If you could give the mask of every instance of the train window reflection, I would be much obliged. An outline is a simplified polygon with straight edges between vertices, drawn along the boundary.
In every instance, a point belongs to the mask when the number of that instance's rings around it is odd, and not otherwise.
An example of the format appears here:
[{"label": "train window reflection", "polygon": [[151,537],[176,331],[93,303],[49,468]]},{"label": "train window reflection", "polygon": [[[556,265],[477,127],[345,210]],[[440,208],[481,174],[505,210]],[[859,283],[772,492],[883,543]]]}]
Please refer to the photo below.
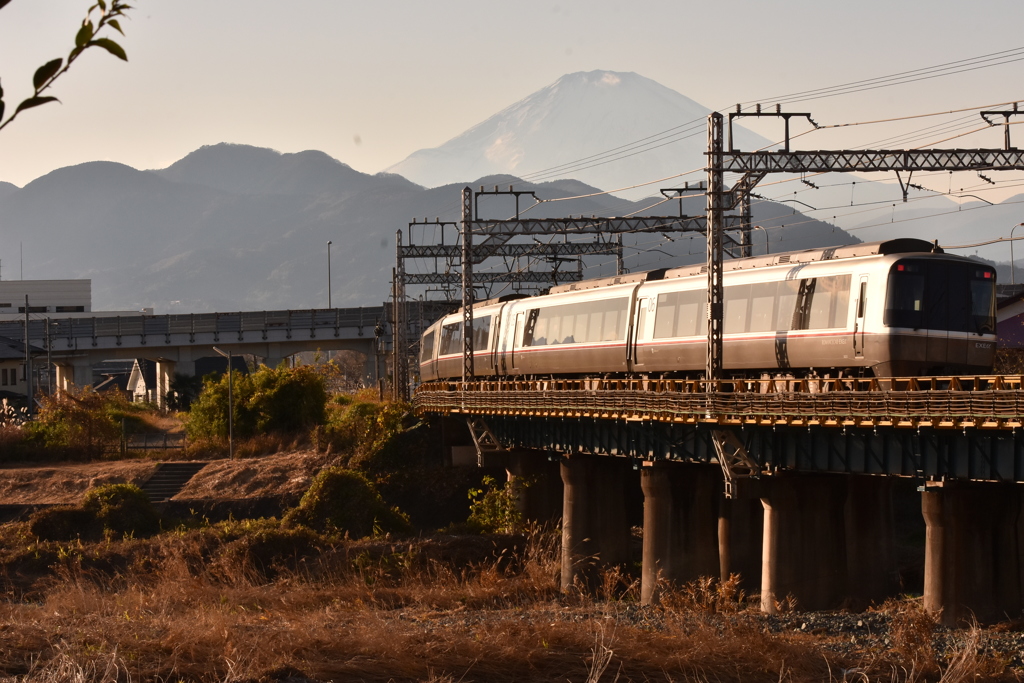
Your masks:
[{"label": "train window reflection", "polygon": [[995,277],[987,279],[971,279],[971,312],[973,325],[971,331],[983,334],[995,334]]},{"label": "train window reflection", "polygon": [[924,261],[913,259],[904,259],[894,264],[889,274],[883,323],[889,326],[916,329],[928,329],[991,334],[995,331],[994,298],[995,273],[991,268],[949,261]]},{"label": "train window reflection", "polygon": [[625,297],[613,299],[545,307],[531,310],[524,336],[523,346],[546,346],[575,343],[624,340],[628,301]]},{"label": "train window reflection", "polygon": [[422,363],[430,361],[433,355],[435,332],[432,330],[421,339],[420,362]]},{"label": "train window reflection", "polygon": [[492,316],[483,316],[473,320],[473,347],[474,351],[479,350],[486,350],[489,348],[490,328]]},{"label": "train window reflection", "polygon": [[654,338],[662,338],[693,336],[705,333],[706,327],[705,300],[705,290],[689,290],[685,291],[663,293],[658,295],[655,317]]},{"label": "train window reflection", "polygon": [[840,327],[846,327],[849,302],[850,275],[841,275],[816,278],[809,310],[807,329],[820,329]]},{"label": "train window reflection", "polygon": [[748,311],[751,285],[736,285],[731,287],[726,287],[724,291],[724,333],[729,334],[747,332]]},{"label": "train window reflection", "polygon": [[775,305],[779,282],[752,284],[751,289],[750,323],[749,332],[762,332],[775,330]]},{"label": "train window reflection", "polygon": [[[462,320],[447,324],[442,327],[439,355],[441,356],[463,352],[462,343]],[[487,350],[492,316],[488,315],[473,319],[473,350]]]}]

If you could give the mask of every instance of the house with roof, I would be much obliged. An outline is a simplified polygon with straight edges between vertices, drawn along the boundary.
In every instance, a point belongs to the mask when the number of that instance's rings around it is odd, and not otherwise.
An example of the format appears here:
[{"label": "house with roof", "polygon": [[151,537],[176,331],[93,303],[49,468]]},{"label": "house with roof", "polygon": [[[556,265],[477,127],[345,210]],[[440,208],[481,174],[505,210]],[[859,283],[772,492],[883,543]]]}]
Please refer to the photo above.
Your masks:
[{"label": "house with roof", "polygon": [[997,329],[998,347],[1005,348],[1024,349],[1024,291],[1020,291],[1015,294],[999,301],[997,307]]},{"label": "house with roof", "polygon": [[[25,345],[23,341],[0,336],[0,398],[24,402],[27,391],[27,379],[25,373]],[[31,345],[30,349],[33,359],[45,355],[45,350]]]}]

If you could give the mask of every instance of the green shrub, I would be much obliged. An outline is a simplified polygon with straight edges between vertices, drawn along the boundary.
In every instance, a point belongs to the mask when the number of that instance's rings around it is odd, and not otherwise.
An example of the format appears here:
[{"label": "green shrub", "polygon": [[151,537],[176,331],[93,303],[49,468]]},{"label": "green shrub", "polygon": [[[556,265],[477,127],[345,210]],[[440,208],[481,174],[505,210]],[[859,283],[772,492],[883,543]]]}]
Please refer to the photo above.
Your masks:
[{"label": "green shrub", "polygon": [[44,541],[70,541],[79,538],[87,540],[101,536],[101,531],[94,514],[80,506],[63,505],[38,510],[29,517],[29,530],[38,539]]},{"label": "green shrub", "polygon": [[279,566],[294,566],[298,560],[317,554],[323,547],[322,538],[310,528],[301,526],[286,528],[278,525],[268,526],[250,531],[231,543],[226,550],[228,557],[254,570],[263,578],[272,578]]},{"label": "green shrub", "polygon": [[489,476],[483,476],[482,483],[487,490],[472,488],[467,493],[470,500],[470,514],[466,525],[471,529],[482,533],[515,533],[522,530],[523,518],[517,506],[518,492],[514,483],[510,480],[502,486],[497,486],[496,480]]},{"label": "green shrub", "polygon": [[[234,435],[239,438],[249,438],[266,433],[297,433],[309,430],[325,422],[327,397],[322,378],[307,365],[291,369],[283,367],[275,369],[264,367],[248,375],[234,374],[232,387],[234,407]],[[228,375],[207,380],[199,397],[193,403],[184,424],[191,439],[224,438],[228,436]]]},{"label": "green shrub", "polygon": [[352,464],[359,464],[379,453],[404,430],[403,421],[409,413],[409,405],[402,403],[361,400],[357,397],[339,405],[333,406],[325,430],[325,436],[336,449],[350,452]]},{"label": "green shrub", "polygon": [[138,536],[148,536],[160,531],[160,515],[153,506],[148,497],[139,487],[132,484],[108,484],[93,489],[87,492],[83,502],[83,509],[90,513],[107,533],[119,535],[128,534]]},{"label": "green shrub", "polygon": [[338,467],[332,467],[324,470],[316,477],[296,508],[289,511],[283,520],[286,527],[302,525],[323,533],[339,532],[346,533],[353,538],[361,538],[377,533],[405,532],[409,530],[409,521],[398,509],[388,506],[369,480],[359,472]]},{"label": "green shrub", "polygon": [[83,391],[78,392],[62,391],[44,399],[35,420],[26,424],[25,429],[30,439],[41,443],[47,448],[64,450],[67,455],[90,458],[100,457],[105,450],[117,448],[121,434],[120,422],[116,417],[128,405],[126,401],[115,396]]}]

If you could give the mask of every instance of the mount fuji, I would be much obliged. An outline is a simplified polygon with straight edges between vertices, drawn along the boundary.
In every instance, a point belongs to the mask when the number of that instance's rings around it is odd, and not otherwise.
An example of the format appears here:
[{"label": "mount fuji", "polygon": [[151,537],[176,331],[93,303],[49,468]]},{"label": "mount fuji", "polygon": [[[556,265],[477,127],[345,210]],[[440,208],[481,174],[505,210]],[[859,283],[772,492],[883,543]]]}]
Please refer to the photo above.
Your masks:
[{"label": "mount fuji", "polygon": [[[644,183],[705,166],[707,107],[663,85],[632,72],[592,71],[569,74],[515,103],[436,148],[416,151],[404,160],[385,169],[429,188],[491,175],[506,174],[534,182],[568,177],[612,192],[626,184]],[[739,125],[734,130],[737,146],[744,149],[760,148],[770,142]],[[657,192],[656,185],[615,193],[634,200]]]}]

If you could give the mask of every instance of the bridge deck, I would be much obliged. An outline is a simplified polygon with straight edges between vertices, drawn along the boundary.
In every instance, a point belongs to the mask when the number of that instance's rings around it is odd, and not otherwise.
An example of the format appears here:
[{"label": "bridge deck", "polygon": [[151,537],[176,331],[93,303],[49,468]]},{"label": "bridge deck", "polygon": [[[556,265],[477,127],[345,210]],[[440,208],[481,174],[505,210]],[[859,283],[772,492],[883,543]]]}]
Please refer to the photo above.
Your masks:
[{"label": "bridge deck", "polygon": [[503,447],[627,457],[640,461],[671,460],[711,463],[718,462],[712,438],[723,430],[734,433],[762,474],[780,470],[901,476],[926,481],[958,480],[1024,482],[1024,401],[1021,378],[992,376],[854,380],[731,380],[714,384],[711,392],[703,381],[585,380],[512,381],[434,382],[421,385],[413,401],[419,414],[482,415]]},{"label": "bridge deck", "polygon": [[1024,420],[1024,392],[1021,375],[958,377],[784,380],[743,379],[719,381],[710,385],[702,380],[572,380],[484,381],[468,383],[464,388],[460,382],[431,382],[420,386],[413,403],[418,412],[566,417],[701,424],[777,426],[874,427],[1017,430]]}]

